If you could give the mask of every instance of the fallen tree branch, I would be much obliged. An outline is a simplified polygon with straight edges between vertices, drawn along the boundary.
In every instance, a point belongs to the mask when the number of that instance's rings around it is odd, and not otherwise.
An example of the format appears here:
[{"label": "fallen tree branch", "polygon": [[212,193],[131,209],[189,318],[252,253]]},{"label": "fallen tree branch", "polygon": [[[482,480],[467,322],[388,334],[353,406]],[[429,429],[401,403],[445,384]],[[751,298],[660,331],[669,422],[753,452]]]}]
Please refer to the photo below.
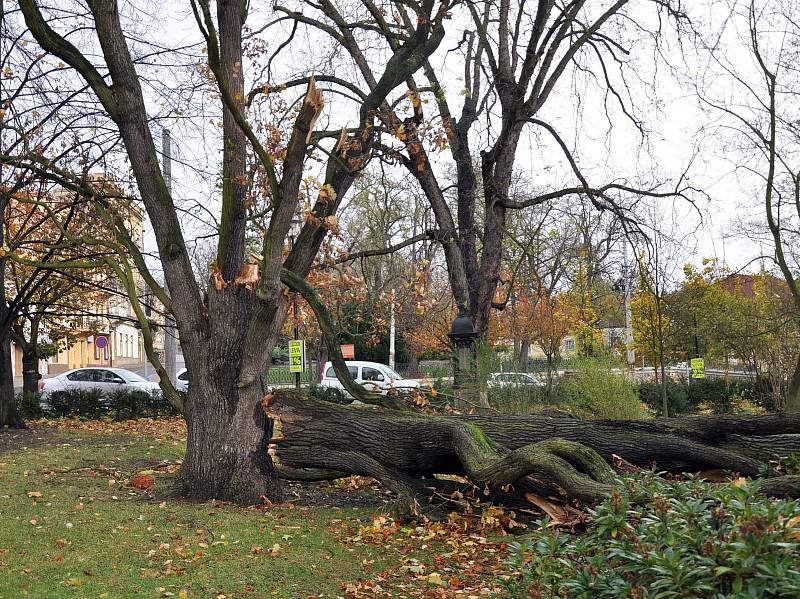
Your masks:
[{"label": "fallen tree branch", "polygon": [[[752,446],[754,438],[767,440],[779,434],[785,450],[800,453],[800,436],[785,431],[797,430],[800,417],[767,415],[684,418],[632,421],[588,420],[536,415],[471,415],[445,416],[408,412],[376,410],[368,406],[345,406],[312,399],[295,390],[279,390],[263,399],[266,415],[280,423],[281,436],[271,440],[271,451],[285,468],[299,472],[299,477],[311,472],[332,478],[347,473],[373,477],[397,494],[402,505],[412,513],[447,495],[448,481],[440,480],[439,475],[463,475],[498,499],[524,501],[527,493],[557,495],[589,504],[608,496],[617,480],[610,464],[621,459],[640,466],[669,470],[699,471],[716,468],[751,476],[774,473],[767,462],[737,451],[741,431],[747,432],[747,443]],[[760,491],[770,495],[800,496],[800,476],[777,476],[763,480]]]}]

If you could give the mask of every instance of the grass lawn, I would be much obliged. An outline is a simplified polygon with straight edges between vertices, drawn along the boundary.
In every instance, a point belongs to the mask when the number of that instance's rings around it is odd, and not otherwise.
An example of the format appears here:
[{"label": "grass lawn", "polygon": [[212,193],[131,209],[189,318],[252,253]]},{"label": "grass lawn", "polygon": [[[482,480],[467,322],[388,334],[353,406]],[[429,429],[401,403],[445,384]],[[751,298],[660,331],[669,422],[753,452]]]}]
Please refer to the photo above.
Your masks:
[{"label": "grass lawn", "polygon": [[[438,575],[428,581],[427,562],[451,570],[430,549],[445,545],[443,532],[432,541],[416,529],[400,543],[385,542],[391,521],[381,516],[381,501],[371,490],[350,491],[329,485],[334,505],[349,493],[355,504],[372,503],[363,507],[325,507],[326,497],[315,497],[313,506],[302,505],[304,498],[268,509],[242,508],[210,502],[193,503],[175,498],[171,491],[185,443],[183,425],[178,420],[159,422],[34,424],[34,433],[0,432],[0,599],[82,597],[277,597],[294,598],[318,597],[405,596],[401,593],[361,595],[379,579],[409,589],[407,596],[469,596],[439,594],[443,580]],[[133,488],[128,481],[143,471],[156,479],[151,492]],[[402,530],[394,525],[391,536]]]}]

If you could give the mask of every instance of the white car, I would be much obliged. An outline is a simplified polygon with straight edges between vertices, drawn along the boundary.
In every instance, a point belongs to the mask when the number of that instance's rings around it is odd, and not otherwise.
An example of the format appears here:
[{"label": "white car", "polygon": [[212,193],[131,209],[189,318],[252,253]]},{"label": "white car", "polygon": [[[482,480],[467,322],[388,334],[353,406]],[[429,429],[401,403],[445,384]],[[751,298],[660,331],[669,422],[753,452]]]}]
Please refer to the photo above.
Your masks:
[{"label": "white car", "polygon": [[160,389],[158,383],[151,382],[139,375],[126,369],[105,367],[87,367],[70,370],[56,376],[40,380],[39,385],[42,401],[46,404],[46,398],[54,391],[78,389],[98,389],[107,394],[120,389],[131,390],[141,390],[152,393]]},{"label": "white car", "polygon": [[535,376],[526,373],[512,372],[503,372],[499,373],[494,373],[490,374],[487,380],[487,386],[492,387],[527,387],[534,386],[538,387],[545,386],[545,383]]},{"label": "white car", "polygon": [[[345,361],[353,379],[364,386],[368,390],[373,390],[385,396],[391,389],[403,390],[420,389],[419,381],[404,378],[387,365],[366,361]],[[350,396],[345,390],[343,385],[337,378],[331,362],[326,362],[323,369],[323,375],[319,386],[340,389],[346,396]]]},{"label": "white car", "polygon": [[188,391],[188,372],[186,368],[182,368],[177,372],[175,386],[176,390],[180,392],[187,393]]}]

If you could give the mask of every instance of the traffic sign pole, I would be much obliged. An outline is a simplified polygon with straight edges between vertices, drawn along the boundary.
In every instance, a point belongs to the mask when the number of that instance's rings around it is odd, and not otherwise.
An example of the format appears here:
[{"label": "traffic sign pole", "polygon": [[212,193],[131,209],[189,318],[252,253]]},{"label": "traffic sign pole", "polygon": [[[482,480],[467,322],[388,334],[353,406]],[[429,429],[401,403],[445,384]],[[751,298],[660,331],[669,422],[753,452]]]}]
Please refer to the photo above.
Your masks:
[{"label": "traffic sign pole", "polygon": [[290,372],[295,373],[295,383],[297,388],[300,389],[300,373],[305,371],[305,345],[304,340],[294,339],[289,341],[289,363]]},{"label": "traffic sign pole", "polygon": [[690,361],[691,374],[691,378],[696,379],[700,379],[705,378],[704,367],[704,359],[699,357],[697,358],[692,358]]}]

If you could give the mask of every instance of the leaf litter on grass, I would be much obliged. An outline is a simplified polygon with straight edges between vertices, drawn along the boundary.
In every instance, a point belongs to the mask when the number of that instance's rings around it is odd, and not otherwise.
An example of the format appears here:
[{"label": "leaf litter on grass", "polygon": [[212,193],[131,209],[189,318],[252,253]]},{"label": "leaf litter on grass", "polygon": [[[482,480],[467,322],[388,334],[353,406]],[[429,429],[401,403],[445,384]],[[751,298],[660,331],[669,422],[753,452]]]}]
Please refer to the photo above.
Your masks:
[{"label": "leaf litter on grass", "polygon": [[344,543],[359,545],[372,545],[396,551],[399,557],[397,564],[370,577],[351,582],[342,583],[341,589],[346,597],[356,599],[376,597],[421,598],[459,597],[466,599],[475,599],[491,596],[502,591],[500,581],[506,574],[503,564],[511,533],[526,527],[518,521],[515,513],[493,505],[478,503],[466,512],[452,512],[444,519],[433,519],[422,517],[408,521],[385,514],[376,515],[370,523],[354,529],[344,523],[343,529],[349,532],[341,539]]},{"label": "leaf litter on grass", "polygon": [[[240,559],[286,560],[286,552],[300,549],[298,534],[303,517],[297,520],[297,511],[311,515],[319,502],[347,507],[349,494],[359,503],[365,494],[373,494],[376,513],[371,520],[341,510],[341,516],[321,520],[320,527],[340,546],[335,553],[347,552],[358,559],[358,574],[335,568],[331,572],[340,582],[338,595],[322,594],[318,596],[360,599],[369,597],[426,598],[457,597],[475,599],[500,594],[502,578],[508,574],[503,566],[511,534],[525,528],[515,513],[480,501],[478,491],[458,506],[458,511],[438,520],[420,516],[413,520],[404,520],[385,513],[390,497],[373,479],[352,477],[321,485],[330,491],[299,491],[311,499],[312,505],[265,505],[255,510],[274,520],[275,535],[242,546]],[[138,578],[143,581],[174,581],[179,584],[166,584],[164,597],[184,591],[179,583],[201,563],[213,568],[207,560],[226,559],[223,555],[239,546],[230,540],[215,537],[202,528],[190,528],[135,552],[145,559],[139,565]],[[77,449],[83,442],[75,436],[83,436],[93,446],[107,436],[110,442],[136,443],[138,448],[153,443],[172,446],[185,440],[186,430],[182,419],[142,419],[119,422],[111,420],[90,421],[72,420],[42,421],[33,425],[64,432],[65,450]],[[165,459],[166,451],[142,466],[142,460],[126,460],[124,455],[85,467],[76,468],[83,476],[105,478],[107,482],[93,491],[97,498],[112,501],[139,496],[164,507],[168,505],[159,495],[159,477],[173,475],[181,466],[172,448],[172,459]],[[52,560],[59,563],[71,550],[63,531],[53,546]],[[66,586],[89,583],[89,574],[78,572],[61,582]],[[38,473],[52,484],[69,473],[46,468]],[[214,513],[242,510],[219,502],[205,503]],[[32,502],[42,501],[48,494],[46,489],[29,487]],[[93,502],[95,497],[81,497],[73,508],[73,514],[79,513],[83,502]],[[181,502],[170,499],[168,511],[181,510]],[[258,593],[269,596],[261,585],[248,583]],[[109,532],[115,537],[125,533],[126,526]],[[180,515],[167,515],[165,523]],[[196,596],[190,586],[188,596]],[[226,591],[228,597],[238,596]]]}]

